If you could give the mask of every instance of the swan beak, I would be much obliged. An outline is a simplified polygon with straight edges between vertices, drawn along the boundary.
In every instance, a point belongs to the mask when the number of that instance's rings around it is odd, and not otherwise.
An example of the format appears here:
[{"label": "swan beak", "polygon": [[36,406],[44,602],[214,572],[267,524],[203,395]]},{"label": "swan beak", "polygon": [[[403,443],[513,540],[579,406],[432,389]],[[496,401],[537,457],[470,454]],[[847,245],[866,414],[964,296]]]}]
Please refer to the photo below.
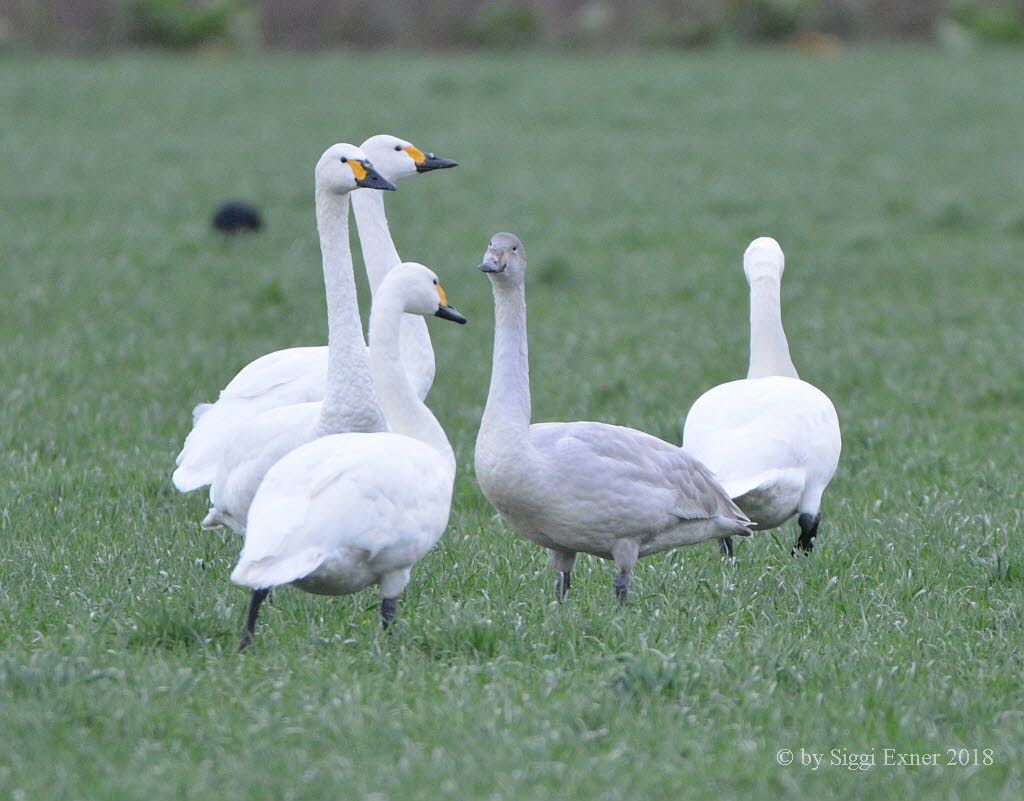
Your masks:
[{"label": "swan beak", "polygon": [[435,316],[447,320],[463,325],[467,322],[466,318],[459,313],[455,308],[449,305],[440,305],[438,309],[435,313]]},{"label": "swan beak", "polygon": [[483,261],[479,266],[480,270],[485,273],[497,274],[504,271],[505,265],[494,251],[488,250]]},{"label": "swan beak", "polygon": [[351,167],[356,178],[357,187],[391,191],[397,190],[396,186],[381,176],[368,160],[354,160],[350,159],[347,163]]},{"label": "swan beak", "polygon": [[429,153],[424,156],[422,160],[416,163],[416,172],[421,173],[428,172],[433,170],[450,168],[459,166],[457,162],[452,160],[436,157],[433,153]]}]

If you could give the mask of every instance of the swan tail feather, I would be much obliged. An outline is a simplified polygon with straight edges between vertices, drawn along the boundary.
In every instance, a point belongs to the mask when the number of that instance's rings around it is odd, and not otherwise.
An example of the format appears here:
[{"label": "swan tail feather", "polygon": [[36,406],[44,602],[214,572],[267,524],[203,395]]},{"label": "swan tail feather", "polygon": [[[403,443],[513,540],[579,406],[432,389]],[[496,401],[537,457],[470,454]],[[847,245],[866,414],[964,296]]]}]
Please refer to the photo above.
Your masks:
[{"label": "swan tail feather", "polygon": [[273,555],[254,560],[241,560],[230,576],[232,582],[255,589],[261,589],[290,583],[305,577],[316,570],[323,562],[325,555],[321,548],[311,548],[291,556],[283,558]]}]

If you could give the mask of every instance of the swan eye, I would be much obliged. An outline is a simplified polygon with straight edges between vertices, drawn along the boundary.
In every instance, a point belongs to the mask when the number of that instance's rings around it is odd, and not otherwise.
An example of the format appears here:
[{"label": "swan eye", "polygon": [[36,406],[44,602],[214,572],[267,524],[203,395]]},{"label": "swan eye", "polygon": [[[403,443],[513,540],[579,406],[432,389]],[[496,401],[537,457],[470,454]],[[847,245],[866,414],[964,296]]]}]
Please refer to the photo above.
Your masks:
[{"label": "swan eye", "polygon": [[396,152],[400,152],[402,150],[402,146],[400,145],[395,145],[394,149]]},{"label": "swan eye", "polygon": [[513,246],[512,250],[513,252],[517,252],[518,248],[518,246]]},{"label": "swan eye", "polygon": [[348,160],[347,157],[342,156],[340,160],[342,164],[343,163],[347,163]]},{"label": "swan eye", "polygon": [[438,280],[434,278],[433,283],[435,286],[438,285]]}]

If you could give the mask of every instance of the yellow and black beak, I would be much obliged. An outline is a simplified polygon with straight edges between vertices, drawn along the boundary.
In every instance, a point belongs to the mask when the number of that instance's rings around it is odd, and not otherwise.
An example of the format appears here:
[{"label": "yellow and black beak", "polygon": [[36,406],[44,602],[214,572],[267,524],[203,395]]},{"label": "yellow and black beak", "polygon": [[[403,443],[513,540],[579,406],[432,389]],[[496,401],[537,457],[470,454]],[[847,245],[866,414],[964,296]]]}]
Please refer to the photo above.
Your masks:
[{"label": "yellow and black beak", "polygon": [[409,146],[402,149],[413,159],[416,166],[416,172],[421,173],[458,166],[458,163],[454,161],[437,157],[432,153],[425,154],[414,146]]},{"label": "yellow and black beak", "polygon": [[452,160],[437,157],[431,153],[427,153],[423,161],[416,164],[416,169],[418,173],[422,173],[439,169],[445,169],[459,166],[457,162]]},{"label": "yellow and black beak", "polygon": [[381,176],[368,160],[348,159],[347,163],[352,170],[358,187],[392,191],[398,190],[396,186]]},{"label": "yellow and black beak", "polygon": [[436,285],[439,301],[439,307],[435,314],[439,318],[455,322],[461,325],[466,324],[467,320],[453,307],[448,304],[446,294],[440,284]]}]

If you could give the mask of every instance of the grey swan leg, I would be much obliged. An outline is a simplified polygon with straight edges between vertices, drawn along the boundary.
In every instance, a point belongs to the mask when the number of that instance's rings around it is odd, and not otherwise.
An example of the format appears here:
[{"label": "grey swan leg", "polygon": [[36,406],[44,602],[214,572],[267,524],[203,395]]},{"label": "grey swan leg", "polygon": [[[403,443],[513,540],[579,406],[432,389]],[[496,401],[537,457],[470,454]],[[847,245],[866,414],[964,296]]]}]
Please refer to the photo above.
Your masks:
[{"label": "grey swan leg", "polygon": [[560,602],[564,600],[571,586],[571,571],[559,571],[556,577],[555,588],[556,599]]},{"label": "grey swan leg", "polygon": [[557,551],[549,549],[549,562],[556,572],[555,593],[557,601],[562,602],[565,598],[571,584],[571,573],[578,555],[574,552]]},{"label": "grey swan leg", "polygon": [[719,540],[719,549],[723,557],[732,558],[734,557],[733,542],[731,537],[724,537]]},{"label": "grey swan leg", "polygon": [[382,598],[380,608],[381,619],[383,629],[390,633],[390,625],[396,616],[397,612],[397,598]]},{"label": "grey swan leg", "polygon": [[615,542],[612,549],[612,556],[620,571],[613,582],[613,587],[617,600],[621,603],[626,602],[630,580],[630,575],[639,555],[639,545],[635,540],[621,539]]},{"label": "grey swan leg", "polygon": [[796,544],[791,551],[791,555],[797,555],[798,552],[809,553],[813,550],[813,541],[816,536],[821,517],[820,513],[816,514],[803,513],[799,515],[798,522],[801,532]]},{"label": "grey swan leg", "polygon": [[269,587],[262,589],[255,589],[251,591],[246,620],[242,639],[237,652],[243,652],[252,642],[254,635],[254,630],[259,611],[260,606],[270,593]]}]

